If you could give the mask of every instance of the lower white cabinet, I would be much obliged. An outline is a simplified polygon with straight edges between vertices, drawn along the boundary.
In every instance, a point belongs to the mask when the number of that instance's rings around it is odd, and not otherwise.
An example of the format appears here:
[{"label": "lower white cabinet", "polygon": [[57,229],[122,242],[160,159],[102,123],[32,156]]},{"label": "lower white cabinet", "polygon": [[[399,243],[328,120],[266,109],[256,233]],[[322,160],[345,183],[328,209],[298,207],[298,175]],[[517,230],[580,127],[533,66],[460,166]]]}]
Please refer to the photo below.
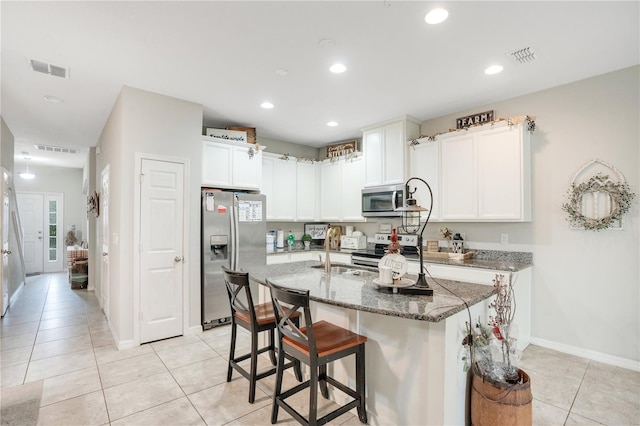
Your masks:
[{"label": "lower white cabinet", "polygon": [[[312,251],[303,251],[287,252],[268,254],[266,260],[267,265],[279,264],[311,260],[324,262],[326,253],[324,251],[314,250]],[[330,252],[330,262],[332,263],[351,264],[351,253]]]}]

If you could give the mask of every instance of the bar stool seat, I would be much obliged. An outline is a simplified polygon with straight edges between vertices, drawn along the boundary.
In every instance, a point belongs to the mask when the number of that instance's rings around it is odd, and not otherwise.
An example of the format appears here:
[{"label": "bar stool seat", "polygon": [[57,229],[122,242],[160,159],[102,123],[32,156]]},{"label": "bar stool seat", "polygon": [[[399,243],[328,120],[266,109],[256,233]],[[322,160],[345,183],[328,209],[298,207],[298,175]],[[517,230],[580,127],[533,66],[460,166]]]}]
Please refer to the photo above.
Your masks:
[{"label": "bar stool seat", "polygon": [[[360,423],[367,423],[365,399],[365,349],[366,337],[324,321],[312,322],[309,306],[309,292],[278,286],[267,279],[266,282],[270,289],[278,330],[280,353],[279,351],[271,421],[274,425],[277,421],[280,406],[302,425],[323,425],[356,407]],[[355,353],[356,375],[356,386],[355,390],[337,381],[327,374],[327,364]],[[282,393],[282,386],[285,356],[290,356],[309,366],[310,379]],[[317,392],[319,387],[323,398],[329,398],[327,383],[350,396],[353,400],[320,418],[317,418]],[[307,419],[287,403],[285,399],[309,387],[309,411]],[[293,320],[298,312],[302,308],[306,326],[301,328]]]},{"label": "bar stool seat", "polygon": [[[256,381],[276,373],[276,368],[274,367],[260,373],[257,372],[257,355],[268,351],[272,365],[276,366],[276,351],[274,333],[276,326],[276,318],[274,314],[272,302],[254,305],[250,290],[248,273],[234,271],[222,266],[226,286],[231,310],[231,337],[227,376],[227,382],[231,381],[234,369],[250,381],[250,385],[248,401],[253,404],[255,397]],[[251,352],[236,357],[235,351],[236,347],[237,328],[238,325],[250,332],[251,336]],[[291,362],[285,364],[284,368],[294,367],[294,372],[298,381],[303,381],[299,362],[291,357],[287,357]],[[268,331],[268,344],[262,348],[258,348],[258,333]],[[249,371],[242,367],[239,363],[250,358]],[[299,315],[292,320],[299,322]]]}]

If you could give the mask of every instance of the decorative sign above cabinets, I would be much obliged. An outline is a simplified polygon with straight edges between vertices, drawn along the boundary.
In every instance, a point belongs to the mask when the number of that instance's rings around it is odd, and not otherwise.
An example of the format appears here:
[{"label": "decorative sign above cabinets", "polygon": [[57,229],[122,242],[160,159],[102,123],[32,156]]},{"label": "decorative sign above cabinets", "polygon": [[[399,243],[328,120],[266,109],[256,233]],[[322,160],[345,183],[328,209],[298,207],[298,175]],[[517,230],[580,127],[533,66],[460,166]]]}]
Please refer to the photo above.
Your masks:
[{"label": "decorative sign above cabinets", "polygon": [[344,142],[327,146],[327,158],[337,158],[341,156],[346,156],[352,154],[356,151],[356,141],[354,140],[352,141]]},{"label": "decorative sign above cabinets", "polygon": [[456,128],[461,129],[466,128],[471,126],[490,122],[494,121],[494,112],[495,111],[491,110],[463,117],[461,117],[456,119]]}]

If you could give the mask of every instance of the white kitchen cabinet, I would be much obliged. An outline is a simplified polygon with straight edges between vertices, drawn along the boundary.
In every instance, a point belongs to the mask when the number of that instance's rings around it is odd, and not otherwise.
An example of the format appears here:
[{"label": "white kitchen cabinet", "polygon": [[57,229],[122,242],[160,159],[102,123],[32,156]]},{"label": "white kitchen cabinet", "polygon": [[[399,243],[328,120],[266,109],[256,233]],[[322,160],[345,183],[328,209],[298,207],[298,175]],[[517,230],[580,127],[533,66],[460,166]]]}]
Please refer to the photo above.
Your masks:
[{"label": "white kitchen cabinet", "polygon": [[297,170],[296,207],[296,221],[315,221],[318,216],[318,202],[317,197],[318,175],[318,164],[309,162],[297,162]]},{"label": "white kitchen cabinet", "polygon": [[263,157],[262,183],[261,192],[267,196],[267,220],[274,221],[296,221],[297,192],[297,163],[296,159],[291,157],[287,160],[282,159],[280,155],[265,153]]},{"label": "white kitchen cabinet", "polygon": [[340,221],[341,182],[340,177],[341,165],[340,161],[333,162],[326,160],[320,164],[320,215],[320,220],[327,221]]},{"label": "white kitchen cabinet", "polygon": [[334,161],[326,160],[320,164],[320,220],[325,221],[364,221],[361,212],[361,194],[363,174],[363,162],[362,158],[346,159],[341,159]]},{"label": "white kitchen cabinet", "polygon": [[341,174],[341,190],[339,191],[340,197],[340,219],[347,222],[364,221],[362,214],[361,192],[363,185],[363,169],[364,161],[362,157],[342,161]]},{"label": "white kitchen cabinet", "polygon": [[441,152],[442,216],[442,220],[457,220],[461,221],[477,219],[477,193],[475,147],[475,138],[473,134],[464,133],[441,140]]},{"label": "white kitchen cabinet", "polygon": [[405,183],[406,179],[407,164],[406,159],[406,140],[418,138],[420,122],[412,117],[406,116],[402,118],[363,129],[364,179],[364,187]]},{"label": "white kitchen cabinet", "polygon": [[[433,207],[431,212],[430,221],[439,219],[440,175],[440,143],[436,140],[432,140],[423,139],[417,144],[408,146],[409,166],[409,178],[413,177],[417,177],[425,180],[431,189],[433,196]],[[417,188],[414,197],[419,205],[425,208],[429,208],[430,202],[429,193],[425,185],[417,181],[410,182],[411,190]]]},{"label": "white kitchen cabinet", "polygon": [[505,123],[495,125],[487,129],[471,129],[462,133],[457,132],[439,136],[441,157],[440,192],[440,220],[447,221],[524,222],[531,220],[531,179],[529,134],[525,129],[524,123],[510,126]]},{"label": "white kitchen cabinet", "polygon": [[260,188],[260,182],[262,175],[262,154],[253,144],[230,143],[205,140],[203,144],[202,157],[202,177],[201,182],[203,186],[234,189],[249,189],[256,190]]}]

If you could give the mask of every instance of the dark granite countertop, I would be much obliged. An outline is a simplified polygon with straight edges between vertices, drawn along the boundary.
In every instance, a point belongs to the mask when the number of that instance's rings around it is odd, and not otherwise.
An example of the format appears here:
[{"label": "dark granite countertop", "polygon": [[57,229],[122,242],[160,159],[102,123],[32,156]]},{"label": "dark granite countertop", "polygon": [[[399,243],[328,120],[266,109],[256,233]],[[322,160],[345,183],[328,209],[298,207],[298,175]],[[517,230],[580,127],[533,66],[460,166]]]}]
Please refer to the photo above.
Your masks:
[{"label": "dark granite countertop", "polygon": [[[384,315],[423,321],[438,322],[464,309],[465,306],[460,297],[471,306],[493,295],[493,286],[440,279],[436,281],[430,278],[426,279],[435,292],[433,296],[394,294],[382,291],[368,278],[347,274],[333,274],[326,276],[322,268],[313,268],[321,264],[317,261],[305,261],[285,264],[255,266],[246,269],[251,279],[263,285],[266,279],[283,286],[310,291],[310,299],[321,303]],[[351,265],[334,264],[333,266],[342,266],[351,267]],[[446,287],[449,291],[445,290],[439,283]],[[415,276],[406,276],[415,280]]]}]

